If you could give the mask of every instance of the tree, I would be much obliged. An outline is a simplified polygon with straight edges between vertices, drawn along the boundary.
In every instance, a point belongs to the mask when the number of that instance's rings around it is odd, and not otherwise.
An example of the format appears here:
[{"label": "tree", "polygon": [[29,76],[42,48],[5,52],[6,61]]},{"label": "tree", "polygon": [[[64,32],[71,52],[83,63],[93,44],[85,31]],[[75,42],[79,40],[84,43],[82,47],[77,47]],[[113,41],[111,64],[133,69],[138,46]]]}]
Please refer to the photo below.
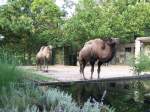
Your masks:
[{"label": "tree", "polygon": [[14,49],[18,48],[20,50],[23,52],[28,54],[29,61],[31,58],[31,54],[35,52],[42,45],[51,43],[56,44],[55,40],[59,40],[59,36],[61,32],[59,26],[61,19],[62,14],[60,10],[56,4],[51,0],[13,0],[8,2],[5,6],[1,6],[0,9],[0,16],[3,18],[0,18],[0,33],[5,36],[3,43],[4,44]]},{"label": "tree", "polygon": [[150,20],[150,3],[148,2],[136,0],[113,0],[115,1],[109,0],[99,0],[101,1],[93,0],[80,0],[78,5],[77,5],[75,14],[73,17],[66,21],[64,25],[64,29],[65,29],[68,40],[71,40],[76,42],[81,45],[86,41],[93,38],[100,37],[98,38],[115,37],[119,38],[123,42],[130,42],[134,40],[136,36],[143,36],[144,34],[144,29],[146,28],[150,28],[149,26]]}]

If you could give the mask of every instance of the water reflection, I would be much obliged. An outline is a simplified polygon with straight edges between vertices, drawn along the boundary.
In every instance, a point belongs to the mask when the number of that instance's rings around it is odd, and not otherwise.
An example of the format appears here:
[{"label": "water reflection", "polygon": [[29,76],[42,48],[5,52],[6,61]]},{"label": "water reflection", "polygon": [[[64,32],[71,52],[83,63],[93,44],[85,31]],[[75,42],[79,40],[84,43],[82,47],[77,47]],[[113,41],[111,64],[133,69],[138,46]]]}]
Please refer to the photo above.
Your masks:
[{"label": "water reflection", "polygon": [[115,107],[117,112],[150,112],[148,111],[150,108],[150,80],[146,80],[144,81],[126,81],[108,82],[104,82],[94,83],[78,84],[62,85],[56,86],[63,90],[68,92],[72,94],[73,98],[77,101],[79,105],[81,105],[90,98],[94,98],[96,100],[100,102],[102,95],[105,89],[107,92],[107,93],[104,99],[104,104],[105,104]]}]

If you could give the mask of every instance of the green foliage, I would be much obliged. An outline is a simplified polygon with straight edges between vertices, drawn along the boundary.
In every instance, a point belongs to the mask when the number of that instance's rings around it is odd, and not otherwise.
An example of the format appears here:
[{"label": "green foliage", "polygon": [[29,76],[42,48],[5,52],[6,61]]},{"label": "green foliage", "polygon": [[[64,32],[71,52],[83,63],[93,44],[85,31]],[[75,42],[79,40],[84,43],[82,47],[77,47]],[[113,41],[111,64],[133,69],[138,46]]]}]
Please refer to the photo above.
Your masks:
[{"label": "green foliage", "polygon": [[30,70],[28,71],[23,68],[22,70],[21,67],[16,66],[16,65],[21,63],[18,61],[20,61],[17,57],[12,55],[7,52],[1,52],[0,57],[0,90],[3,86],[7,86],[7,87],[11,85],[13,83],[18,83],[25,80],[25,79],[38,80],[55,80],[53,79],[42,76],[39,75],[34,73],[31,71]]},{"label": "green foliage", "polygon": [[[82,111],[85,112],[92,112],[99,111],[99,104],[97,103],[94,104],[96,105],[92,105],[91,101],[90,103],[90,98],[84,105]],[[92,107],[94,108],[91,108]]]},{"label": "green foliage", "polygon": [[0,63],[6,64],[17,65],[23,65],[23,63],[24,63],[22,58],[24,57],[20,55],[18,54],[22,52],[17,51],[19,52],[14,51],[16,50],[11,50],[8,48],[0,48]]},{"label": "green foliage", "polygon": [[76,11],[74,16],[65,22],[64,26],[65,30],[68,37],[68,40],[73,40],[79,44],[83,44],[86,41],[93,38],[97,37],[101,38],[110,37],[115,37],[119,38],[123,42],[128,42],[133,41],[136,36],[143,36],[144,34],[144,30],[145,28],[149,28],[150,14],[150,3],[148,2],[140,1],[121,0],[113,1],[109,0],[99,1],[99,2],[95,0],[80,0],[78,5],[77,6]]},{"label": "green foliage", "polygon": [[20,80],[20,78],[21,80],[23,76],[23,72],[19,71],[15,66],[16,65],[11,65],[13,66],[6,64],[2,64],[1,62],[0,67],[0,72],[1,70],[0,75],[0,89],[4,86],[9,86],[12,82],[16,82]]},{"label": "green foliage", "polygon": [[[17,51],[22,50],[23,53],[28,53],[28,57],[30,58],[32,53],[35,53],[40,46],[44,44],[51,44],[59,47],[72,44],[74,46],[81,47],[78,45],[82,45],[86,41],[97,37],[101,38],[110,37],[115,37],[120,38],[121,42],[125,42],[134,41],[135,37],[144,35],[144,29],[150,29],[150,2],[145,2],[145,0],[114,0],[116,1],[106,0],[99,1],[95,0],[79,0],[79,4],[76,4],[76,9],[75,13],[72,17],[65,20],[65,21],[61,18],[65,14],[61,12],[59,8],[54,2],[53,0],[9,0],[8,4],[0,6],[0,33],[6,37],[1,41],[2,45],[6,45],[12,49],[16,49]],[[64,7],[72,7],[73,1],[66,0],[66,3]]]},{"label": "green foliage", "polygon": [[58,38],[61,37],[62,33],[60,29],[61,18],[62,14],[58,7],[54,2],[53,0],[10,0],[6,5],[0,6],[0,34],[1,34],[6,37],[0,42],[4,47],[8,47],[10,49],[16,49],[17,52],[21,51],[21,53],[28,54],[28,58],[30,59],[31,58],[31,54],[37,52],[37,51],[41,45],[50,44],[55,45],[59,45],[59,42],[62,43],[62,38]]},{"label": "green foliage", "polygon": [[69,95],[66,93],[59,91],[60,90],[50,88],[50,90],[49,88],[47,92],[46,90],[46,92],[43,96],[41,100],[43,100],[41,101],[45,103],[44,104],[46,107],[47,108],[50,110],[50,109],[55,110],[59,109],[59,110],[61,109],[66,112],[79,112],[79,109],[76,104],[73,100],[71,95]]},{"label": "green foliage", "polygon": [[[24,87],[17,86],[17,87],[12,85],[9,89],[10,89],[10,92],[7,92],[7,89],[5,88],[2,89],[2,93],[0,97],[0,111],[3,112],[39,112],[39,110],[45,112],[60,112],[58,111],[67,112],[81,112],[79,111],[86,112],[92,112],[92,111],[88,111],[89,110],[93,110],[93,111],[94,112],[101,112],[99,107],[96,109],[98,102],[97,102],[94,104],[93,104],[88,101],[82,109],[81,110],[74,101],[73,102],[72,96],[58,90],[59,89],[50,88],[47,90],[43,90],[42,88],[33,86],[29,83],[24,85],[22,86]],[[107,110],[105,111],[101,111],[104,112],[114,112],[114,109],[106,107],[103,107]],[[87,110],[86,110],[87,107],[89,109]],[[90,105],[89,106],[89,107],[86,106]],[[92,105],[94,106],[91,106]]]},{"label": "green foliage", "polygon": [[[112,96],[113,97],[109,100],[111,100],[111,104],[116,108],[116,112],[142,112],[149,108],[149,106],[145,104],[137,102],[136,102],[132,99],[127,99],[127,96],[126,96],[119,94],[120,95],[114,96],[116,95]],[[116,97],[118,98],[114,99]]]},{"label": "green foliage", "polygon": [[136,73],[138,73],[138,75],[143,71],[145,71],[150,70],[150,57],[149,57],[145,55],[140,55],[138,58],[133,61],[132,65],[133,69],[135,72]]},{"label": "green foliage", "polygon": [[25,112],[29,109],[30,110],[32,110],[33,106],[39,101],[37,101],[40,96],[41,96],[42,92],[43,91],[41,91],[30,84],[27,84],[31,86],[29,87],[28,88],[26,84],[23,88],[19,87],[14,87],[17,85],[13,85],[9,87],[9,93],[7,90],[8,88],[3,88],[2,91],[0,99],[0,103],[1,109],[6,110],[16,110],[13,112],[21,112],[25,110],[26,110]]}]

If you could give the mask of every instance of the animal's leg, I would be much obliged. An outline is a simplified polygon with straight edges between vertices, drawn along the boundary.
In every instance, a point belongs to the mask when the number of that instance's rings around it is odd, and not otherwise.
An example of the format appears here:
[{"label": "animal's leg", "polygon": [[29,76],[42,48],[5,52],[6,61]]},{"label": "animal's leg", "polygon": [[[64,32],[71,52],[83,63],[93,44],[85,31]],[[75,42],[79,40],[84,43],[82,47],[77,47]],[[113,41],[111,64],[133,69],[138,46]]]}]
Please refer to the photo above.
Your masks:
[{"label": "animal's leg", "polygon": [[83,70],[83,62],[81,61],[79,61],[80,69],[81,80],[82,80]]},{"label": "animal's leg", "polygon": [[83,67],[83,63],[80,61],[79,60],[80,68],[80,74],[82,74]]},{"label": "animal's leg", "polygon": [[46,72],[48,72],[48,61],[46,61],[46,66],[47,68]]},{"label": "animal's leg", "polygon": [[39,68],[39,62],[40,61],[36,60],[36,69],[38,72]]},{"label": "animal's leg", "polygon": [[86,65],[86,61],[85,60],[81,60],[79,61],[80,67],[80,74],[82,74],[84,79],[86,79],[84,73],[84,69]]},{"label": "animal's leg", "polygon": [[43,60],[40,60],[39,63],[39,68],[41,72],[42,70]]},{"label": "animal's leg", "polygon": [[48,63],[47,65],[47,73],[48,71]]},{"label": "animal's leg", "polygon": [[42,69],[42,65],[40,63],[39,68],[41,72]]},{"label": "animal's leg", "polygon": [[100,68],[102,64],[99,60],[98,65],[98,70],[97,68],[98,76],[98,80],[100,77],[100,72],[101,68]]},{"label": "animal's leg", "polygon": [[84,61],[83,60],[82,69],[83,78],[86,79],[84,73],[84,69],[86,65],[86,62]]},{"label": "animal's leg", "polygon": [[46,63],[46,59],[44,57],[44,61],[43,70],[45,73]]},{"label": "animal's leg", "polygon": [[83,66],[83,72],[82,70],[83,76],[83,78],[86,79],[84,73],[85,63]]},{"label": "animal's leg", "polygon": [[90,62],[91,66],[91,78],[92,80],[94,69],[94,67],[95,61],[92,61]]},{"label": "animal's leg", "polygon": [[36,69],[38,72],[38,64],[36,64]]}]

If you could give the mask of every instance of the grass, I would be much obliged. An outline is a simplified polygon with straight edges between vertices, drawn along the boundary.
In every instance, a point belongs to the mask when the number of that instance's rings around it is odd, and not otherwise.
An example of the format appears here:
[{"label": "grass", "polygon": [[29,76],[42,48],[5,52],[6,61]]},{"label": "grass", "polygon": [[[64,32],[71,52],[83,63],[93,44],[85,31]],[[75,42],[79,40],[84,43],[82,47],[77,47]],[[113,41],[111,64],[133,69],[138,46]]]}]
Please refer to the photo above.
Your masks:
[{"label": "grass", "polygon": [[4,49],[0,49],[1,52],[0,53],[0,79],[1,83],[0,81],[0,87],[3,84],[4,85],[10,82],[15,82],[19,79],[17,78],[28,79],[29,79],[41,81],[47,81],[56,80],[54,79],[49,77],[43,76],[40,74],[35,73],[32,68],[30,69],[31,68],[27,69],[21,69],[24,67],[17,67],[24,64],[22,63],[21,63],[16,54],[18,53],[13,53],[8,50],[9,49],[2,48]]},{"label": "grass", "polygon": [[32,67],[25,69],[24,69],[23,65],[22,67],[18,67],[23,71],[24,71],[26,80],[27,79],[30,79],[40,81],[52,81],[57,80],[51,77],[44,76],[43,74],[37,73],[36,72]]},{"label": "grass", "polygon": [[39,81],[51,81],[55,80],[55,79],[48,77],[40,75],[39,75],[35,73],[28,72],[28,74],[26,74],[25,78]]},{"label": "grass", "polygon": [[143,72],[150,72],[150,67],[148,69],[147,67],[144,71],[143,69]]},{"label": "grass", "polygon": [[23,72],[19,71],[21,70],[15,69],[17,68],[13,65],[5,64],[0,64],[0,87],[4,86],[8,86],[10,83],[14,82],[14,83],[18,81],[23,78]]},{"label": "grass", "polygon": [[9,87],[13,82],[13,84],[24,83],[24,81],[33,80],[39,81],[41,82],[50,81],[54,80],[54,79],[47,77],[34,73],[33,72],[29,70],[27,71],[19,68],[14,65],[6,64],[0,64],[0,91],[1,93],[1,89],[4,87],[8,87],[9,89]]}]

